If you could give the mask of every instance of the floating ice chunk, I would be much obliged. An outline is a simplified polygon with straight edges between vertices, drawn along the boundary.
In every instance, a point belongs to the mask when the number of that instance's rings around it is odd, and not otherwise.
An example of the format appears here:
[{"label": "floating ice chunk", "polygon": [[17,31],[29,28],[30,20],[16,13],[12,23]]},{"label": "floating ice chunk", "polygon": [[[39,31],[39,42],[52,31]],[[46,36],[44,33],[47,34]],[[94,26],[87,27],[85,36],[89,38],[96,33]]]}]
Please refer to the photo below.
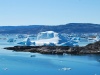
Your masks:
[{"label": "floating ice chunk", "polygon": [[8,68],[4,68],[3,70],[8,70]]},{"label": "floating ice chunk", "polygon": [[10,38],[6,41],[9,42],[15,42],[17,41],[13,38]]},{"label": "floating ice chunk", "polygon": [[28,38],[27,38],[21,42],[17,43],[20,44],[30,46],[32,44],[30,39]]},{"label": "floating ice chunk", "polygon": [[22,34],[18,35],[17,35],[19,39],[24,38],[26,38],[26,36]]},{"label": "floating ice chunk", "polygon": [[71,70],[71,68],[67,68],[66,67],[62,68],[62,70],[67,71],[67,70]]}]

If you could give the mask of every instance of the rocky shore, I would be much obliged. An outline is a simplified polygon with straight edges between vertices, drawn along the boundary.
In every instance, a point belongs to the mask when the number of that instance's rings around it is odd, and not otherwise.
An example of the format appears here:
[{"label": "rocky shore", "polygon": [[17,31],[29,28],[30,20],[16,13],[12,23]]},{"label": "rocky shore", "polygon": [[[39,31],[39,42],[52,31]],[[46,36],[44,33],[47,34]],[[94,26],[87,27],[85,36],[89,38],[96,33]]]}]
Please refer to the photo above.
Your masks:
[{"label": "rocky shore", "polygon": [[81,47],[77,47],[79,46],[75,47],[63,46],[20,46],[8,47],[4,48],[4,49],[16,51],[30,52],[36,53],[47,54],[65,54],[63,53],[72,54],[100,54],[100,41],[90,44],[86,45],[88,46]]}]

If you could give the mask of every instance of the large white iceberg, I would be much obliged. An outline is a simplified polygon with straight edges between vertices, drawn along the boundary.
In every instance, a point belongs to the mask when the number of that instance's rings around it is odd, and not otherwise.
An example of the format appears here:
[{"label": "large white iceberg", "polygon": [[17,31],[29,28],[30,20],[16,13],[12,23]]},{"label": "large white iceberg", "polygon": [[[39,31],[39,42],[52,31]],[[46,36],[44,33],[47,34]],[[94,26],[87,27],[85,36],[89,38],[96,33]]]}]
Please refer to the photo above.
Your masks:
[{"label": "large white iceberg", "polygon": [[58,36],[58,33],[57,33],[53,31],[45,31],[47,32],[42,32],[38,33],[37,40],[45,39],[49,39],[54,38]]},{"label": "large white iceberg", "polygon": [[72,41],[74,40],[69,40],[69,39],[65,37],[60,34],[53,31],[45,31],[47,32],[42,32],[38,33],[37,38],[36,40],[31,40],[28,38],[25,40],[17,44],[29,45],[40,46],[72,46],[76,45],[76,42]]},{"label": "large white iceberg", "polygon": [[45,32],[40,32],[37,36],[37,40],[31,41],[33,42],[35,46],[46,46],[44,45],[53,46],[72,46],[76,43],[74,42],[70,41],[72,42],[68,41],[68,38],[66,38],[60,34],[53,31],[47,31]]},{"label": "large white iceberg", "polygon": [[45,44],[49,45],[51,43],[56,44],[54,45],[58,44],[58,43],[60,39],[58,36],[58,33],[57,33],[53,31],[45,31],[47,32],[42,32],[38,33],[37,38],[38,39],[31,42],[35,43],[36,46],[41,46]]}]

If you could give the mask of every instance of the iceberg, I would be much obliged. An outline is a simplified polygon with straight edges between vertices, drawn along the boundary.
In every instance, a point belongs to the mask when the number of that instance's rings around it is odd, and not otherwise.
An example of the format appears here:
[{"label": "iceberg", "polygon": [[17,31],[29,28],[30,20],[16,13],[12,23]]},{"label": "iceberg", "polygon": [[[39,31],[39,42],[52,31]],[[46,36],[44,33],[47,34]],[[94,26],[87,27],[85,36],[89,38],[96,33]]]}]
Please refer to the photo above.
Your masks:
[{"label": "iceberg", "polygon": [[6,41],[9,42],[15,42],[17,41],[13,38],[10,38]]},{"label": "iceberg", "polygon": [[38,46],[54,46],[58,44],[60,39],[58,36],[58,33],[57,33],[53,31],[45,31],[47,32],[42,32],[38,33],[37,38],[38,39],[31,42],[35,42],[35,45]]},{"label": "iceberg", "polygon": [[32,40],[31,38],[31,41],[29,37],[24,40],[23,41],[18,43],[19,44],[26,45],[30,46],[28,45],[39,46],[76,46],[79,44],[76,42],[80,39],[78,37],[77,39],[75,38],[71,40],[67,37],[65,37],[59,33],[52,31],[47,31],[43,32],[38,33],[38,36],[37,34],[36,40]]},{"label": "iceberg", "polygon": [[38,39],[31,42],[35,43],[35,46],[72,46],[76,43],[72,42],[70,42],[69,43],[68,38],[66,38],[60,34],[53,31],[45,31],[47,32],[42,32],[38,33],[37,38]]},{"label": "iceberg", "polygon": [[47,31],[45,32],[40,32],[37,37],[37,40],[46,39],[50,39],[56,37],[57,37],[58,33],[57,33],[53,31]]},{"label": "iceberg", "polygon": [[18,35],[17,35],[19,39],[25,38],[28,37],[22,34]]},{"label": "iceberg", "polygon": [[26,45],[26,46],[30,46],[31,44],[31,40],[28,38],[27,38],[21,42],[17,43],[19,44]]}]

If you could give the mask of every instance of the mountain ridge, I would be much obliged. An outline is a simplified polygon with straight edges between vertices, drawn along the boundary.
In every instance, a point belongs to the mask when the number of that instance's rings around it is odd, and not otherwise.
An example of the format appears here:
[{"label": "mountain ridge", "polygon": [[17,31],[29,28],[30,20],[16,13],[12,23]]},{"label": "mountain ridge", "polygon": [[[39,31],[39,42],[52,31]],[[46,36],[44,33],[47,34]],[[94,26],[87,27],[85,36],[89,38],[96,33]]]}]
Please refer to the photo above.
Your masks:
[{"label": "mountain ridge", "polygon": [[100,33],[100,24],[85,23],[68,23],[70,24],[56,25],[54,26],[50,25],[52,26],[48,25],[34,25],[20,26],[0,26],[0,33],[3,34],[1,33],[10,34],[36,34],[40,32],[47,31],[54,31],[60,33]]}]

